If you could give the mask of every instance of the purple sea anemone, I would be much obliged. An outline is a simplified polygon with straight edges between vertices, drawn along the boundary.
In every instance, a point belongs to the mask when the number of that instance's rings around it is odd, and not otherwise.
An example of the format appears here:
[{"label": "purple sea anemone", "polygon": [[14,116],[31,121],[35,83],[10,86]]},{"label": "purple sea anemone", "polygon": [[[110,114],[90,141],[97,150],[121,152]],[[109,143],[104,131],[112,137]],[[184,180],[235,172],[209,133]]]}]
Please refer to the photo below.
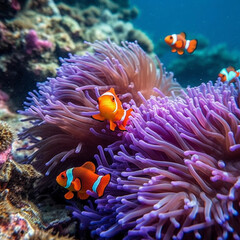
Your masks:
[{"label": "purple sea anemone", "polygon": [[124,234],[124,239],[240,239],[240,135],[240,110],[237,102],[239,98],[239,91],[232,85],[223,84],[219,82],[214,85],[210,82],[197,87],[187,88],[186,92],[182,91],[182,96],[174,99],[151,96],[149,100],[143,99],[143,103],[139,108],[133,103],[131,107],[135,110],[131,119],[131,123],[121,139],[104,149],[99,146],[100,154],[95,156],[99,166],[97,171],[101,174],[111,173],[111,181],[102,198],[95,200],[96,206],[85,206],[85,210],[81,212],[74,207],[73,215],[81,221],[81,226],[89,228],[94,237],[105,238],[116,237],[117,234]]},{"label": "purple sea anemone", "polygon": [[[20,135],[20,139],[29,138],[29,143],[28,150],[35,149],[34,153],[28,157],[27,162],[31,162],[39,170],[47,175],[57,166],[58,171],[56,171],[50,176],[55,177],[59,171],[64,170],[72,166],[79,166],[85,161],[90,159],[97,151],[97,145],[101,143],[104,146],[116,140],[120,134],[120,131],[112,132],[106,127],[106,123],[97,121],[91,118],[91,115],[97,113],[97,97],[102,93],[111,87],[115,88],[116,93],[119,94],[122,101],[128,101],[133,98],[137,104],[141,104],[141,99],[137,93],[139,90],[145,98],[149,98],[153,93],[153,87],[159,88],[164,95],[170,95],[172,90],[180,90],[179,84],[173,80],[173,73],[165,74],[159,61],[158,60],[160,71],[158,71],[152,59],[139,47],[137,43],[123,43],[123,48],[111,42],[102,42],[98,41],[91,45],[96,53],[92,54],[88,53],[83,56],[71,55],[66,59],[61,59],[62,65],[58,70],[56,78],[49,78],[46,82],[38,84],[38,91],[33,91],[25,104],[25,111],[19,111],[28,118],[26,119],[33,123],[32,127],[25,129]],[[102,128],[106,134],[101,134]]]}]

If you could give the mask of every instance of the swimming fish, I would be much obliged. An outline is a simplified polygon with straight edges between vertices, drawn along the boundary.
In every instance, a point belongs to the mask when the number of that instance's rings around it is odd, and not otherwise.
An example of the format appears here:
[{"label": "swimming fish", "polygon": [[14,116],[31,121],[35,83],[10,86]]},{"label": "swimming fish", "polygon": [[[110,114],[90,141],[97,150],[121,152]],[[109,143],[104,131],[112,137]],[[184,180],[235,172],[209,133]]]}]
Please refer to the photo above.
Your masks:
[{"label": "swimming fish", "polygon": [[176,52],[180,55],[182,55],[184,52],[185,49],[188,53],[193,53],[195,50],[197,46],[197,41],[196,39],[190,40],[186,40],[186,34],[183,32],[179,33],[181,34],[175,34],[169,35],[166,37],[165,38],[165,42],[169,45],[171,46],[172,50],[170,51],[175,52]]},{"label": "swimming fish", "polygon": [[99,175],[95,173],[95,165],[91,162],[87,161],[89,162],[84,163],[81,167],[76,167],[68,169],[62,172],[57,176],[56,180],[59,185],[69,190],[64,196],[67,199],[72,199],[74,195],[73,191],[74,192],[77,192],[77,196],[81,199],[84,200],[88,198],[89,196],[90,195],[86,193],[87,189],[95,193],[100,197],[103,195],[104,191],[110,180],[110,174],[108,174],[104,176],[99,176]]},{"label": "swimming fish", "polygon": [[228,82],[230,83],[235,81],[238,76],[239,78],[240,74],[240,69],[237,70],[236,71],[234,67],[230,66],[227,68],[223,68],[218,75],[218,76],[222,82]]},{"label": "swimming fish", "polygon": [[120,130],[126,130],[125,127],[129,118],[130,114],[131,116],[132,109],[124,110],[121,102],[117,96],[113,87],[110,90],[104,93],[98,98],[98,102],[99,108],[100,113],[92,116],[94,119],[102,121],[107,120],[109,121],[110,125],[110,130],[114,131],[117,125]]}]

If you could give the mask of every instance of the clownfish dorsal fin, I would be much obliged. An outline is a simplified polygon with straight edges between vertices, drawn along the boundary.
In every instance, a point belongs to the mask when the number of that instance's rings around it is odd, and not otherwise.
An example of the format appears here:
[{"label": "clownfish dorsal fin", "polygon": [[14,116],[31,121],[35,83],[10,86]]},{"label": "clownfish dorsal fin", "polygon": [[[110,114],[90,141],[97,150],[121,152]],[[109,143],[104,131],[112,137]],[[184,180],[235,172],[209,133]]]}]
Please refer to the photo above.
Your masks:
[{"label": "clownfish dorsal fin", "polygon": [[114,88],[110,88],[110,90],[109,91],[115,95],[116,95]]},{"label": "clownfish dorsal fin", "polygon": [[91,162],[89,161],[85,163],[82,165],[82,167],[87,169],[93,172],[97,171],[96,170],[96,169],[95,165]]},{"label": "clownfish dorsal fin", "polygon": [[228,72],[233,71],[235,71],[235,68],[231,66],[230,65],[227,69]]},{"label": "clownfish dorsal fin", "polygon": [[184,32],[182,32],[178,35],[180,35],[184,38],[186,39],[186,33]]}]

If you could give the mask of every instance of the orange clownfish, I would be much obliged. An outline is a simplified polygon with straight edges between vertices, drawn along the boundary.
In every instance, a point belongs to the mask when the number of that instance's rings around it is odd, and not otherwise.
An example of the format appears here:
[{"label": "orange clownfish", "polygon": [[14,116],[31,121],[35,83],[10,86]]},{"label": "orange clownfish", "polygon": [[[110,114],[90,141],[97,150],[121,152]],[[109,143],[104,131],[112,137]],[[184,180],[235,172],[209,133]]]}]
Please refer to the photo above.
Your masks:
[{"label": "orange clownfish", "polygon": [[237,70],[236,71],[234,67],[230,66],[227,68],[223,68],[218,75],[218,76],[222,82],[227,82],[232,83],[230,82],[235,82],[236,78],[240,76],[240,69]]},{"label": "orange clownfish", "polygon": [[73,192],[77,192],[77,196],[81,199],[84,200],[88,198],[90,196],[86,193],[87,189],[95,193],[100,197],[103,195],[104,191],[110,180],[110,174],[108,174],[104,176],[99,176],[99,175],[95,173],[95,165],[91,162],[86,162],[80,167],[71,168],[64,171],[59,174],[56,179],[57,183],[61,186],[69,190],[64,196],[67,199],[72,199],[74,195]]},{"label": "orange clownfish", "polygon": [[197,46],[197,41],[196,39],[190,40],[186,40],[186,34],[183,32],[179,33],[181,34],[175,34],[169,35],[166,37],[165,38],[165,42],[169,45],[171,46],[172,50],[170,51],[175,52],[176,52],[180,55],[182,55],[184,52],[185,49],[188,53],[193,53],[195,50]]},{"label": "orange clownfish", "polygon": [[98,98],[98,102],[99,108],[100,113],[92,116],[94,119],[102,121],[107,120],[109,121],[110,125],[110,130],[114,131],[117,125],[120,130],[126,130],[125,127],[131,113],[132,109],[124,110],[121,102],[115,93],[114,87],[110,89],[110,90],[104,93]]}]

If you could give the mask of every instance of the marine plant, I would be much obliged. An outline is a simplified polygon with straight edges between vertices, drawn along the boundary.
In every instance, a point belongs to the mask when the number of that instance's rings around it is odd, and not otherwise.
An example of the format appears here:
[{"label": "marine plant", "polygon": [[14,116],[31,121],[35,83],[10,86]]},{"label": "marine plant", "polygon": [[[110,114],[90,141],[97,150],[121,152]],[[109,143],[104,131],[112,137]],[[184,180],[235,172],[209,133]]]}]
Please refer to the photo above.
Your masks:
[{"label": "marine plant", "polygon": [[73,55],[69,54],[69,58],[61,59],[62,65],[58,68],[56,78],[49,78],[46,82],[38,84],[38,91],[31,92],[27,102],[25,102],[25,110],[19,112],[24,115],[33,125],[29,128],[24,130],[20,135],[21,139],[29,138],[29,143],[28,150],[35,149],[34,153],[28,157],[27,162],[32,164],[39,170],[47,175],[56,167],[58,170],[53,172],[52,177],[55,177],[60,171],[75,165],[77,166],[90,159],[96,151],[98,143],[104,146],[118,139],[121,134],[119,131],[113,133],[106,127],[106,123],[97,121],[91,118],[92,115],[97,113],[97,99],[101,93],[113,87],[120,96],[122,101],[128,101],[133,98],[138,106],[142,101],[137,92],[139,91],[144,97],[148,98],[155,93],[151,90],[155,87],[161,91],[163,95],[171,95],[172,90],[178,91],[180,88],[179,84],[173,79],[173,74],[164,72],[160,62],[158,61],[160,71],[158,71],[154,61],[141,49],[137,43],[131,43],[125,42],[122,47],[118,46],[110,41],[97,41],[91,45],[94,50],[94,54],[87,53],[83,56]]},{"label": "marine plant", "polygon": [[90,228],[93,238],[115,238],[117,234],[123,234],[125,239],[240,239],[239,219],[240,205],[240,106],[239,80],[236,87],[218,82],[214,85],[210,82],[182,91],[182,96],[171,99],[167,97],[152,96],[147,100],[143,98],[143,104],[138,108],[134,102],[131,103],[133,110],[131,122],[121,139],[104,149],[99,145],[99,153],[95,157],[99,165],[98,170],[99,174],[105,174],[111,172],[111,181],[108,186],[103,197],[95,200],[95,204],[84,207],[84,212],[73,206],[72,208],[74,217],[80,220],[80,228]]}]

